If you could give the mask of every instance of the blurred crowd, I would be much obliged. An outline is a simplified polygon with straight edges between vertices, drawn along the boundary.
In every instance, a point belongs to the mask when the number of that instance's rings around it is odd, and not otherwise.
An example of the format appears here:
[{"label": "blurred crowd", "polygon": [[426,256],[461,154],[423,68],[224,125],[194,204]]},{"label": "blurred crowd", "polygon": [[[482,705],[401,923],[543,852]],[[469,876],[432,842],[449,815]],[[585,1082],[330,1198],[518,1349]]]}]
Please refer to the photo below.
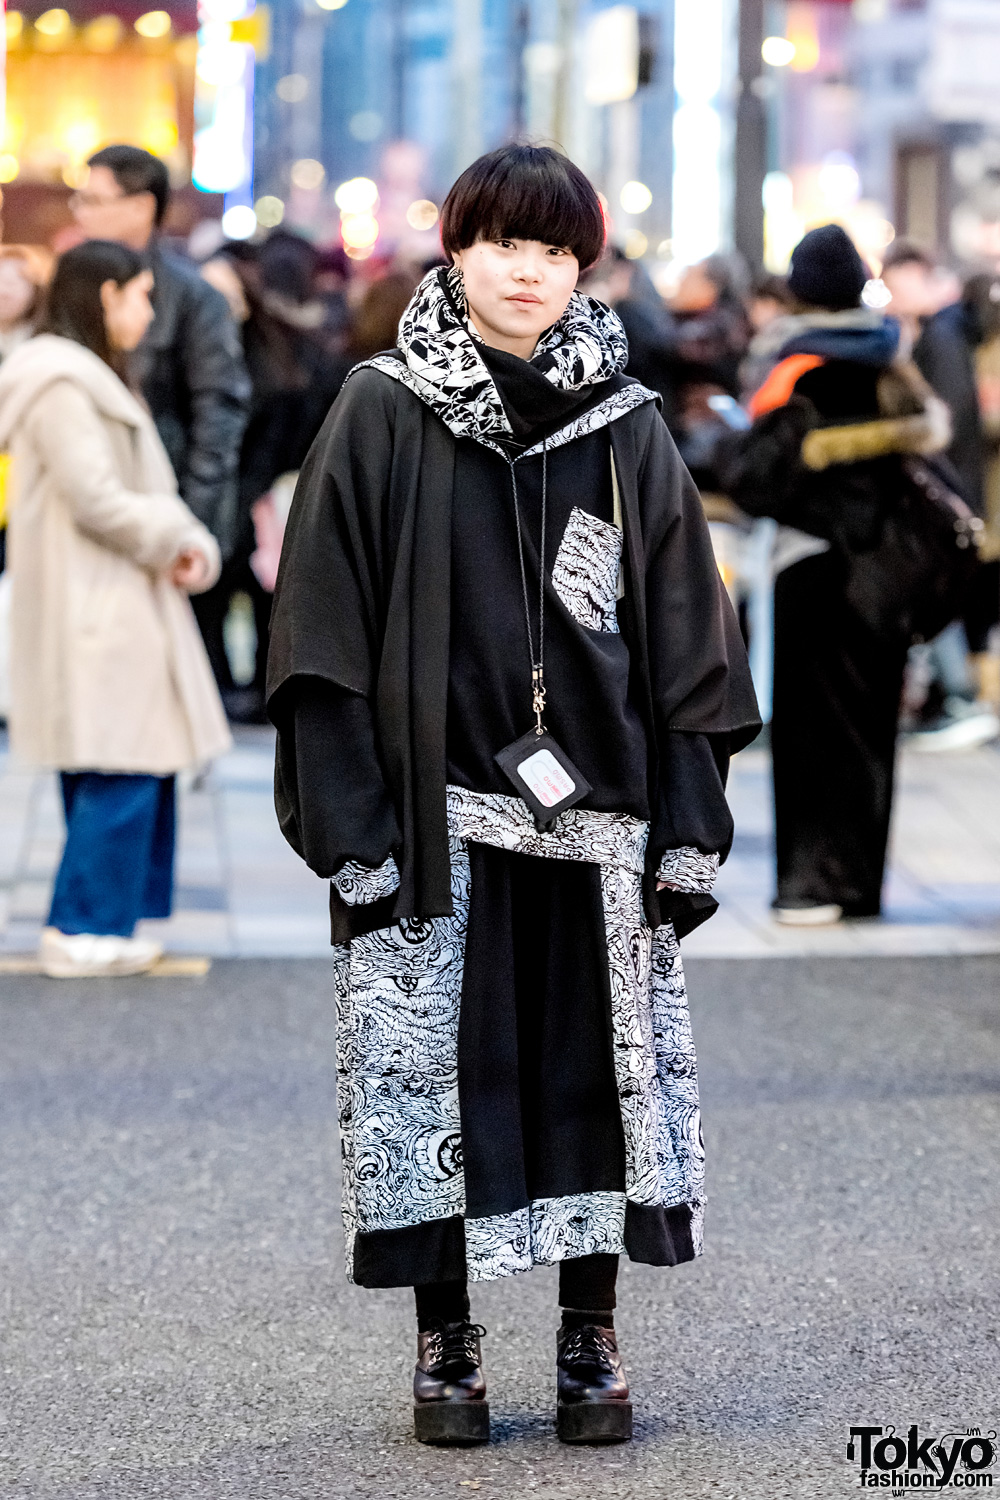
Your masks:
[{"label": "blurred crowd", "polygon": [[[778,846],[778,911],[791,921],[829,920],[878,912],[897,732],[902,728],[921,749],[972,747],[998,735],[1000,590],[1000,277],[986,272],[965,278],[922,246],[896,242],[874,276],[841,230],[829,225],[802,240],[788,277],[752,277],[736,254],[715,254],[658,288],[645,265],[611,245],[581,288],[614,308],[628,333],[629,373],[659,394],[665,420],[701,493],[722,572],[747,631],[760,699],[773,710]],[[351,366],[395,344],[398,322],[427,265],[351,259],[282,227],[251,241],[218,241],[198,255],[160,235],[170,189],[162,163],[137,147],[111,146],[92,158],[87,184],[70,201],[82,242],[126,246],[150,276],[150,317],[133,347],[108,333],[108,306],[84,307],[96,294],[76,249],[65,254],[64,323],[55,322],[45,294],[57,269],[52,254],[33,246],[0,245],[0,373],[37,331],[83,343],[102,358],[150,416],[171,463],[178,497],[217,553],[197,587],[188,588],[208,663],[230,721],[263,722],[267,626],[283,532],[297,473]],[[832,850],[830,821],[856,829],[856,851]],[[8,460],[0,457],[0,561],[2,567]],[[936,486],[949,509],[936,534],[929,510]],[[0,639],[6,639],[10,588],[0,580]],[[829,430],[807,460],[810,425]],[[895,514],[910,517],[888,554]],[[970,552],[958,567],[946,531]],[[10,693],[0,664],[0,714]],[[104,317],[103,333],[87,334],[88,321]],[[916,611],[916,594],[936,605]]]}]

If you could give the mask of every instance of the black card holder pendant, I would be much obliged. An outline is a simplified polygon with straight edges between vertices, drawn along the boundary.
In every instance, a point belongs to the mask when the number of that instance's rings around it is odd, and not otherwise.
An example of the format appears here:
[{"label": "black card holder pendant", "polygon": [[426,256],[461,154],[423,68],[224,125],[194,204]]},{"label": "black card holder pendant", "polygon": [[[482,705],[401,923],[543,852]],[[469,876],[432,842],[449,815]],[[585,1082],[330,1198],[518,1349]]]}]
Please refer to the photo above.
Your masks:
[{"label": "black card holder pendant", "polygon": [[494,756],[495,761],[534,815],[535,825],[539,832],[548,832],[553,829],[559,814],[578,803],[591,792],[590,785],[547,730],[540,735],[532,730]]}]

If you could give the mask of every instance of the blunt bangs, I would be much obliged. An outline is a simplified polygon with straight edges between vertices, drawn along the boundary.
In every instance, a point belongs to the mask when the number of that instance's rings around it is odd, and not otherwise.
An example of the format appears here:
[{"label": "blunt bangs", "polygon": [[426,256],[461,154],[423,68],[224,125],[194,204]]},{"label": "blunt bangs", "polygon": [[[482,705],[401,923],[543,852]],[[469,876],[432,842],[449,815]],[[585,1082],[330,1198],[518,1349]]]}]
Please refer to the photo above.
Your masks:
[{"label": "blunt bangs", "polygon": [[553,148],[511,144],[482,156],[462,173],[451,189],[442,208],[441,233],[443,248],[449,258],[480,240],[520,238],[571,249],[583,271],[594,264],[602,255],[605,239],[605,222],[599,199],[590,181],[574,163]]}]

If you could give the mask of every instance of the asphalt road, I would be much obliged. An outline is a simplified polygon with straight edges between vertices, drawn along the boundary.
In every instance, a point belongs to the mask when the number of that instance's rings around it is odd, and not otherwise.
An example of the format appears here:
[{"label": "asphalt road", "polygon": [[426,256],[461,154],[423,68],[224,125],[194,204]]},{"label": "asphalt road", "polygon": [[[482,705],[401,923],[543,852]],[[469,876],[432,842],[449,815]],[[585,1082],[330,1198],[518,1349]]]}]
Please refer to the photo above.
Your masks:
[{"label": "asphalt road", "polygon": [[628,1449],[570,1450],[555,1442],[552,1418],[555,1274],[547,1270],[480,1289],[473,1310],[484,1323],[496,1441],[488,1450],[449,1452],[419,1448],[409,1434],[410,1294],[359,1291],[344,1281],[336,1195],[332,1009],[325,961],[219,962],[207,979],[79,983],[0,978],[0,1494],[4,1499],[323,1500],[333,1497],[610,1497],[614,1500],[768,1500],[853,1494],[859,1473],[844,1457],[850,1425],[920,1426],[921,1436],[1000,1426],[1000,958],[989,959],[704,961],[689,965],[711,1168],[707,1255],[677,1271],[624,1267],[618,1325],[636,1396],[637,1439]]}]

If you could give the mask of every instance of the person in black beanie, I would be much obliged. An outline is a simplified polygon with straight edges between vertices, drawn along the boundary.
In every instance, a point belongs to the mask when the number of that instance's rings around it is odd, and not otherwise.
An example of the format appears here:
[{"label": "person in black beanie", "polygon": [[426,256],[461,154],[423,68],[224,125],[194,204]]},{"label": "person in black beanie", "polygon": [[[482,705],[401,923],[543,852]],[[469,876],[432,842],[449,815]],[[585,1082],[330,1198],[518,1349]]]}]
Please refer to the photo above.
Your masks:
[{"label": "person in black beanie", "polygon": [[898,707],[916,600],[874,570],[884,561],[886,517],[898,515],[919,454],[919,473],[926,475],[951,436],[947,410],[912,364],[898,359],[899,329],[894,320],[861,304],[869,271],[843,228],[831,223],[808,233],[793,252],[789,280],[797,310],[767,326],[750,347],[757,388],[748,403],[754,426],[731,440],[721,466],[726,491],[749,514],[771,516],[781,523],[775,552],[774,667],[772,738],[777,867],[776,920],[789,925],[817,925],[879,914],[891,808]]},{"label": "person in black beanie", "polygon": [[843,228],[836,224],[828,224],[806,234],[793,251],[788,278],[789,290],[802,306],[837,311],[856,309],[869,276],[869,272],[855,246]]}]

